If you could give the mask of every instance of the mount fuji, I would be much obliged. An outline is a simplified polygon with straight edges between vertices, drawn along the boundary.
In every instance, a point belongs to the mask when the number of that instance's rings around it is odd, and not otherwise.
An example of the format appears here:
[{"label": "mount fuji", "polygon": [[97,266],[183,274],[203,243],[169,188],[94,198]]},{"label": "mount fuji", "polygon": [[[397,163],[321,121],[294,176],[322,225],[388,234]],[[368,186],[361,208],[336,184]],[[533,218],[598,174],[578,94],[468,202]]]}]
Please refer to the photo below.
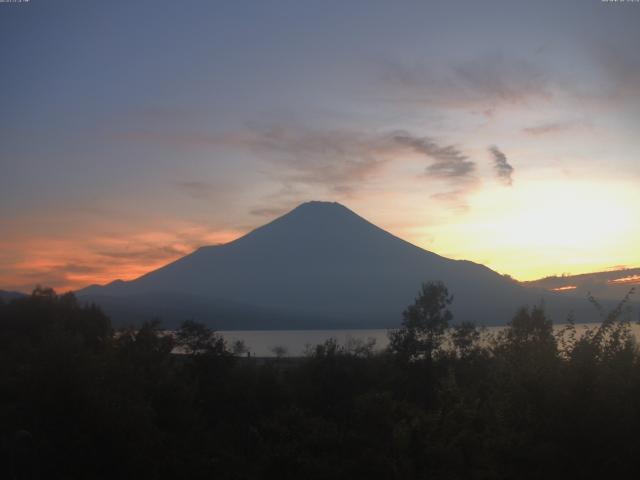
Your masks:
[{"label": "mount fuji", "polygon": [[569,307],[565,299],[540,289],[529,288],[482,265],[468,261],[448,259],[413,245],[379,228],[340,204],[314,201],[302,204],[290,212],[230,243],[203,247],[163,267],[130,281],[116,281],[104,286],[91,286],[76,292],[80,299],[101,305],[117,324],[138,322],[155,316],[161,318],[167,327],[191,317],[219,329],[249,329],[370,328],[399,326],[403,309],[413,301],[423,281],[443,281],[454,296],[452,308],[455,322],[467,320],[486,325],[506,324],[519,306],[543,301],[549,306],[560,307],[565,317]]}]

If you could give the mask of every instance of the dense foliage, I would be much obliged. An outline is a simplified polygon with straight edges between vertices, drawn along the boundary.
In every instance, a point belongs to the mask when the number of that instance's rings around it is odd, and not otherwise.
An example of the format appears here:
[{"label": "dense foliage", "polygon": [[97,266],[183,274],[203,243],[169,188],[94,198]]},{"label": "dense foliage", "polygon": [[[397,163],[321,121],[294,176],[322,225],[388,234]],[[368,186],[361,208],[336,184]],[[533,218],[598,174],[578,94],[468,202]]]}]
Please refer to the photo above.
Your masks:
[{"label": "dense foliage", "polygon": [[230,349],[220,337],[201,324],[188,320],[174,336],[162,331],[158,322],[148,322],[140,328],[113,332],[107,317],[95,306],[81,306],[71,294],[59,296],[50,290],[38,289],[30,297],[0,304],[0,478],[169,478],[280,479],[545,478],[624,478],[640,472],[640,356],[622,307],[607,315],[600,326],[578,336],[572,320],[556,335],[542,308],[521,309],[502,333],[492,336],[468,323],[451,327],[450,296],[442,284],[427,284],[404,314],[403,326],[391,335],[389,350],[375,354],[371,344],[355,342],[342,346],[331,340],[310,350],[305,358],[246,359],[241,344]]}]

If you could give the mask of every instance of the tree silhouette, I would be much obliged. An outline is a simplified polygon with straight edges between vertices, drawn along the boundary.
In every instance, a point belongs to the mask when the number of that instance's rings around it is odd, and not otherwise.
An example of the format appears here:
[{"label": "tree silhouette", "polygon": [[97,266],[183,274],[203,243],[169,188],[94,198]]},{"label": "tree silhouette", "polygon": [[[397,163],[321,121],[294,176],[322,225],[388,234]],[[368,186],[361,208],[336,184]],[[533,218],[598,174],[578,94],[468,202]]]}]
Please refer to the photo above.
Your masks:
[{"label": "tree silhouette", "polygon": [[134,327],[113,331],[106,316],[96,306],[84,305],[71,294],[58,295],[50,289],[38,288],[33,295],[0,303],[0,478],[180,478],[281,479],[320,478],[352,479],[493,478],[632,478],[639,473],[640,429],[640,353],[622,306],[605,315],[601,325],[578,330],[572,322],[559,334],[541,307],[519,309],[502,332],[490,338],[471,324],[449,326],[451,297],[443,284],[424,284],[416,300],[405,310],[401,328],[391,334],[391,347],[386,352],[373,351],[373,342],[351,341],[342,346],[335,338],[309,349],[306,356],[279,361],[255,361],[232,354],[221,337],[205,325],[189,320],[175,333],[163,330],[159,320],[151,320]]},{"label": "tree silhouette", "polygon": [[217,355],[226,353],[226,345],[223,338],[214,331],[202,323],[197,322],[193,320],[185,320],[176,333],[176,339],[177,345],[183,349],[185,353],[192,355],[209,354]]},{"label": "tree silhouette", "polygon": [[422,358],[431,359],[436,351],[440,346],[445,333],[453,317],[449,307],[453,300],[453,296],[449,294],[448,290],[442,282],[429,282],[423,284],[419,294],[413,303],[403,313],[401,328],[390,333],[390,351],[405,359],[409,360]]}]

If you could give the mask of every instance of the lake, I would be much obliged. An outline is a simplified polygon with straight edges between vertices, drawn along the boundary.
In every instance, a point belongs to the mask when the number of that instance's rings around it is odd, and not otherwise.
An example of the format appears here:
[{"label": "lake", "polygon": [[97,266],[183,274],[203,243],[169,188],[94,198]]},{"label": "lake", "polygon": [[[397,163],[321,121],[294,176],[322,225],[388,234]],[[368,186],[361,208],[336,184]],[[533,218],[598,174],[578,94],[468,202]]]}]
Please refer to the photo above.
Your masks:
[{"label": "lake", "polygon": [[[388,344],[387,329],[355,329],[351,330],[264,330],[242,331],[218,331],[229,344],[242,339],[252,356],[265,357],[274,357],[275,355],[272,349],[276,347],[283,347],[286,352],[285,356],[300,356],[304,354],[308,346],[314,346],[322,343],[331,338],[335,338],[339,344],[343,345],[351,339],[367,341],[369,339],[375,340],[375,350],[383,350]],[[597,324],[577,324],[576,329],[578,334],[583,333],[586,329],[598,325]],[[636,338],[640,339],[640,325],[632,323],[631,328]],[[487,333],[496,333],[506,327],[486,327]],[[562,329],[564,325],[554,325],[555,330]]]}]

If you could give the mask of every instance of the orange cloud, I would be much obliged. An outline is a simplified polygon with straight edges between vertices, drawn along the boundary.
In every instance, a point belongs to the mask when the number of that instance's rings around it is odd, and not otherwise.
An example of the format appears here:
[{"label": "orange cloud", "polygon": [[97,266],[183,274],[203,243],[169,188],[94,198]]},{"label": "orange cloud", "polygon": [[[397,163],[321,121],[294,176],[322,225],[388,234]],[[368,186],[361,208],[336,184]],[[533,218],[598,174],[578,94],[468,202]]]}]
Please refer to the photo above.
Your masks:
[{"label": "orange cloud", "polygon": [[75,290],[94,283],[103,284],[117,279],[130,280],[190,253],[201,246],[226,243],[240,236],[243,232],[232,230],[211,230],[196,226],[178,224],[146,229],[124,234],[104,234],[74,231],[67,234],[65,238],[58,239],[45,236],[17,235],[0,242],[0,277],[0,288],[28,292],[38,284],[50,286],[59,291]]},{"label": "orange cloud", "polygon": [[566,285],[568,286],[563,286],[549,289],[552,291],[559,292],[561,292],[574,290],[578,287],[574,285]]},{"label": "orange cloud", "polygon": [[640,285],[640,275],[632,275],[628,276],[614,279],[608,281],[608,283],[618,285]]}]

